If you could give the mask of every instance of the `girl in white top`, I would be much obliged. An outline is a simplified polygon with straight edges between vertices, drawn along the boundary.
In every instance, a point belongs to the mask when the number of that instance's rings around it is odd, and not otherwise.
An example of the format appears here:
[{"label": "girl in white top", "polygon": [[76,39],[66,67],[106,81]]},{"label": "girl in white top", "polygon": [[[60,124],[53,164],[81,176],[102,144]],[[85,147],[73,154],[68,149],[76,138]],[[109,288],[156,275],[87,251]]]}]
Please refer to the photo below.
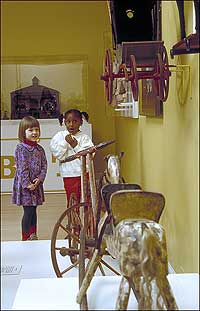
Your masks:
[{"label": "girl in white top", "polygon": [[[65,158],[74,154],[86,148],[93,146],[93,143],[88,135],[84,134],[80,131],[80,127],[82,124],[82,114],[79,110],[71,109],[64,113],[64,122],[66,126],[66,129],[57,133],[51,140],[50,145],[50,149],[54,157],[55,157],[60,161],[64,160]],[[76,194],[78,201],[80,201],[81,191],[81,162],[79,158],[72,161],[63,163],[59,162],[60,175],[63,179],[65,189],[68,202],[69,202],[70,195],[72,192]],[[62,126],[62,120],[61,122]]]}]

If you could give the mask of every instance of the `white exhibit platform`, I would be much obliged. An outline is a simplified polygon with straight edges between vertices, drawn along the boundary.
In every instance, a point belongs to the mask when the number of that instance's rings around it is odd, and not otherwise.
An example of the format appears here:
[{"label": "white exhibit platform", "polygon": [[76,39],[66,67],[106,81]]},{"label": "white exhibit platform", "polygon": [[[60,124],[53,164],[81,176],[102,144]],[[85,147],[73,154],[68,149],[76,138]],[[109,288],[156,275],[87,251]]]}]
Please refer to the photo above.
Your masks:
[{"label": "white exhibit platform", "polygon": [[[76,302],[76,296],[78,292],[78,277],[69,277],[71,278],[49,279],[32,279],[22,280],[18,289],[12,309],[15,310],[78,310],[79,306]],[[97,276],[93,278],[87,293],[88,305],[88,310],[115,310],[115,305],[121,276]],[[168,278],[175,296],[179,310],[199,310],[199,302],[198,298],[199,292],[198,287],[199,279],[198,274],[169,274]],[[131,291],[128,307],[128,310],[138,310],[137,302]]]},{"label": "white exhibit platform", "polygon": [[[67,273],[64,278],[57,278],[52,265],[50,253],[50,240],[44,240],[42,241],[23,241],[1,242],[1,264],[3,268],[1,272],[1,310],[78,310],[79,306],[76,302],[76,296],[78,292],[78,268],[74,268]],[[89,309],[95,310],[99,309],[108,310],[114,310],[120,279],[109,270],[105,270],[107,276],[102,276],[98,268],[95,278],[94,277],[88,290],[88,299]],[[199,310],[199,274],[169,274],[168,277],[170,283],[180,310]],[[130,297],[128,309],[137,310],[137,304],[134,296],[132,293]],[[118,269],[117,262],[109,256],[104,259],[116,269]],[[58,263],[65,267],[69,259],[65,256],[62,262]]]},{"label": "white exhibit platform", "polygon": [[[39,240],[37,241],[15,241],[1,242],[1,306],[2,310],[10,310],[13,304],[17,290],[20,284],[21,280],[25,281],[29,281],[31,279],[48,279],[48,283],[50,284],[50,279],[57,281],[58,280],[53,268],[51,257],[50,248],[51,240]],[[61,271],[69,265],[70,261],[68,256],[64,257],[60,256],[59,265]],[[109,256],[105,256],[105,261],[118,271],[118,266],[116,261]],[[73,268],[63,276],[66,278],[71,277],[78,277],[78,268]],[[111,271],[105,267],[103,267],[106,275],[114,275]],[[101,272],[97,268],[96,274],[101,276]],[[63,245],[62,240],[58,241],[57,242],[59,246],[59,242]]]}]

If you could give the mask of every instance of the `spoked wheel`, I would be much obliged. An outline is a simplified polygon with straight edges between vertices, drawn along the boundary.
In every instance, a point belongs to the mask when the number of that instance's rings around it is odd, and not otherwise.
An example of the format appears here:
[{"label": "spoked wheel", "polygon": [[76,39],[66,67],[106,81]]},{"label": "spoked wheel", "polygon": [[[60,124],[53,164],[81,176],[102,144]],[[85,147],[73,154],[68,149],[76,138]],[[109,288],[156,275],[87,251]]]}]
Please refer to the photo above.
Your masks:
[{"label": "spoked wheel", "polygon": [[112,100],[113,84],[113,67],[111,51],[112,50],[108,49],[106,51],[105,63],[105,67],[104,76],[103,74],[102,78],[105,82],[105,87],[106,97],[109,103],[111,104]]},{"label": "spoked wheel", "polygon": [[[76,211],[79,206],[79,204],[70,207],[65,210],[60,217],[55,225],[52,233],[51,244],[51,255],[53,266],[55,272],[58,277],[63,277],[63,275],[73,268],[78,265],[79,261],[78,262],[78,257],[80,245],[80,241],[79,237],[77,233],[80,231],[81,223],[79,216]],[[68,255],[66,261],[62,259]]]},{"label": "spoked wheel", "polygon": [[158,57],[157,62],[157,69],[159,76],[160,77],[156,80],[157,94],[159,96],[160,100],[164,102],[165,101],[167,100],[169,89],[169,78],[171,74],[171,73],[169,70],[168,59],[167,52],[165,47],[162,47],[161,53],[158,53],[157,56]]},{"label": "spoked wheel", "polygon": [[138,101],[138,76],[137,72],[135,56],[134,55],[130,55],[130,69],[131,75],[130,73],[129,79],[131,82],[131,87],[133,95],[134,100],[137,101]]},{"label": "spoked wheel", "polygon": [[[91,247],[85,247],[86,242],[91,235],[93,231],[93,214],[92,210],[89,206],[89,203],[80,203],[76,204],[77,201],[75,196],[71,196],[70,201],[66,210],[62,214],[55,225],[52,233],[51,242],[51,256],[53,267],[57,277],[62,277],[69,271],[76,266],[82,263],[84,257],[89,258],[92,253]],[[85,225],[86,228],[84,236],[80,239],[80,234],[82,225],[79,212],[82,205],[85,209],[86,220]]]}]

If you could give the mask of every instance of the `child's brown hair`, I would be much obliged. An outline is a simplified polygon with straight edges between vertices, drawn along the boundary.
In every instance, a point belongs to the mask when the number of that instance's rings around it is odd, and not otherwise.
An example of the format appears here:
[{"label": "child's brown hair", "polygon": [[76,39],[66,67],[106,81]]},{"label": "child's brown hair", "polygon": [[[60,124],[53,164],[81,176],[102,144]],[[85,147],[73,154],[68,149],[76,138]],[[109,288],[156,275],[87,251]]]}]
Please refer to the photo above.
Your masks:
[{"label": "child's brown hair", "polygon": [[18,140],[19,138],[20,142],[22,142],[26,139],[26,135],[25,133],[26,129],[36,127],[38,127],[40,131],[40,125],[38,120],[31,116],[25,116],[20,122],[18,132]]}]

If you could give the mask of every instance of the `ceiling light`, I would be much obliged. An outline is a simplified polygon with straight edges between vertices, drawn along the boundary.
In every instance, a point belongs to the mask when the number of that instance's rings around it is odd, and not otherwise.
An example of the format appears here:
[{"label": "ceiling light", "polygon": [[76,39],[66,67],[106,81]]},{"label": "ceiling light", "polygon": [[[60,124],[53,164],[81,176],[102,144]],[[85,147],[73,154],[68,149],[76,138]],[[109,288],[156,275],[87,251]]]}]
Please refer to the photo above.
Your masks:
[{"label": "ceiling light", "polygon": [[127,9],[129,10],[126,10],[127,17],[131,19],[131,17],[132,19],[134,15],[134,11],[131,9]]}]

